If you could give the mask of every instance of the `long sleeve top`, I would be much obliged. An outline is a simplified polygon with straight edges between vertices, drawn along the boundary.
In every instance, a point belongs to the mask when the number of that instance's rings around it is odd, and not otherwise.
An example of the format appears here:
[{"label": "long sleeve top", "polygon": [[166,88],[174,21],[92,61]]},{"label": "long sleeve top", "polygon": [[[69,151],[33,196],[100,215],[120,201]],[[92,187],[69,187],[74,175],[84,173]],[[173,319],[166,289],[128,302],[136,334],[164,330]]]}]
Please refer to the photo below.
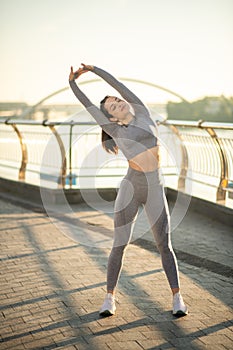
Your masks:
[{"label": "long sleeve top", "polygon": [[113,138],[119,148],[128,160],[133,158],[144,151],[157,145],[156,128],[148,110],[141,100],[123,84],[110,74],[102,69],[94,66],[93,74],[94,73],[99,76],[117,90],[120,94],[132,107],[135,113],[134,117],[128,125],[120,125],[115,122],[111,122],[98,107],[94,105],[80,89],[74,80],[70,81],[70,86],[74,94],[87,110],[93,117],[103,130]]}]

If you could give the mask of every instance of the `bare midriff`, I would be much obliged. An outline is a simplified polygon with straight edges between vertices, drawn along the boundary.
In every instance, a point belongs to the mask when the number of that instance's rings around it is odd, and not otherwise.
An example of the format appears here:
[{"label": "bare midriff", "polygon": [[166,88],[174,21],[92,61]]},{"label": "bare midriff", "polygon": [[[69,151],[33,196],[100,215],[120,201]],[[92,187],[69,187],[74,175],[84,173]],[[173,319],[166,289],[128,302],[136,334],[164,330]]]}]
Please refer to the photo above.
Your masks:
[{"label": "bare midriff", "polygon": [[159,146],[155,146],[155,147],[148,149],[145,151],[137,155],[128,161],[130,167],[138,171],[147,172],[153,171],[159,168],[160,167],[159,152]]}]

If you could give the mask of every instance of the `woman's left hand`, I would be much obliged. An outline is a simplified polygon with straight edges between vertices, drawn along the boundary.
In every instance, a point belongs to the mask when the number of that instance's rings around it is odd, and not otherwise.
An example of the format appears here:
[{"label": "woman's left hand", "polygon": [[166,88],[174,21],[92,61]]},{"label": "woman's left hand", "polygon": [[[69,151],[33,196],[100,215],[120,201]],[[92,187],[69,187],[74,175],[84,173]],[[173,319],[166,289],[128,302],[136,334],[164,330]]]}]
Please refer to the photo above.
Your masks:
[{"label": "woman's left hand", "polygon": [[94,66],[92,65],[86,65],[83,63],[80,64],[82,65],[84,70],[91,71],[95,70],[94,69]]}]

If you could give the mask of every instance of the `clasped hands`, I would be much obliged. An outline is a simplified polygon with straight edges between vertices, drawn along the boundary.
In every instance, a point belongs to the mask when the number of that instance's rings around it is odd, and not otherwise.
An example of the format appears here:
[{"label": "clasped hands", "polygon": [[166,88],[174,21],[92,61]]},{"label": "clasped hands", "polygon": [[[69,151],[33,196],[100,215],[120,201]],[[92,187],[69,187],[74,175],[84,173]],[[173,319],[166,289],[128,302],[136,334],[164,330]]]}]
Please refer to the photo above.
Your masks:
[{"label": "clasped hands", "polygon": [[69,77],[69,81],[72,81],[76,79],[81,75],[89,71],[91,71],[95,68],[91,65],[86,65],[82,63],[82,68],[81,66],[78,70],[77,69],[74,73],[73,68],[71,65],[71,69]]}]

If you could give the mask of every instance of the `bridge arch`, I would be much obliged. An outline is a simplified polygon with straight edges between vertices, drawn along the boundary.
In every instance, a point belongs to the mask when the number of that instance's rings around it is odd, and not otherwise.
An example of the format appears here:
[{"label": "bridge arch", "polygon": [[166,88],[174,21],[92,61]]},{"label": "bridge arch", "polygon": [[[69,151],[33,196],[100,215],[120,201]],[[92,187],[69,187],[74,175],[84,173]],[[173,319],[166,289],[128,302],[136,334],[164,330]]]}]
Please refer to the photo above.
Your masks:
[{"label": "bridge arch", "polygon": [[[156,84],[142,80],[131,78],[120,77],[119,80],[131,82],[133,82],[146,85],[149,86],[162,90],[169,93],[170,94],[177,97],[183,102],[189,103],[185,98],[175,92],[171,90]],[[37,103],[30,107],[30,110],[24,111],[26,112],[22,114],[25,116],[25,113],[28,114],[30,113],[36,108],[50,98],[69,89],[71,87],[67,86],[52,93],[48,95],[42,99],[37,102]],[[102,79],[100,79],[96,78],[98,79],[93,79],[80,82],[79,85],[83,85],[87,84],[94,83],[102,81]]]}]

